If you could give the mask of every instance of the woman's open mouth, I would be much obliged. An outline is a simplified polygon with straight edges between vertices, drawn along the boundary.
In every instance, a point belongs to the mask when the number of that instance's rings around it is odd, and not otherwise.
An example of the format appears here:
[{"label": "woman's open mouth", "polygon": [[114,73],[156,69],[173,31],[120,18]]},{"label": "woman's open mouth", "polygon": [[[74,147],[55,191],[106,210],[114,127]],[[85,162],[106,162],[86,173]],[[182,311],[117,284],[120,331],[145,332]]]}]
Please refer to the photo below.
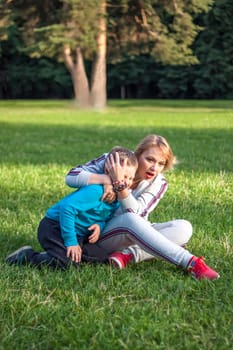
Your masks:
[{"label": "woman's open mouth", "polygon": [[146,178],[149,179],[153,178],[155,175],[155,173],[153,172],[146,172]]}]

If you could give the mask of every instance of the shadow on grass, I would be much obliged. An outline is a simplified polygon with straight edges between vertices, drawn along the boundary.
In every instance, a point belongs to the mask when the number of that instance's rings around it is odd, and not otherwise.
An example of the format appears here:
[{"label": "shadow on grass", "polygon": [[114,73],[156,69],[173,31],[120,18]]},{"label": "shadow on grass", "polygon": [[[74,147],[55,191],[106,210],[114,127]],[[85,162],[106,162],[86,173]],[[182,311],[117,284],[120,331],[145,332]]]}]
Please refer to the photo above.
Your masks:
[{"label": "shadow on grass", "polygon": [[[139,107],[168,108],[186,108],[190,109],[194,108],[221,109],[233,109],[233,100],[217,100],[183,99],[119,99],[108,99],[107,104],[107,108],[110,107],[124,108]],[[75,101],[71,99],[55,100],[45,100],[42,99],[38,100],[2,100],[0,104],[0,108],[4,108],[8,107],[13,108],[24,108],[29,109],[46,108],[56,108],[60,107],[69,108],[75,108],[77,111],[77,105]]]},{"label": "shadow on grass", "polygon": [[83,163],[109,150],[116,145],[122,145],[131,149],[147,134],[156,133],[165,136],[171,145],[175,154],[181,162],[178,168],[187,171],[206,171],[214,173],[225,172],[233,172],[232,159],[233,137],[231,130],[211,128],[203,130],[183,128],[165,127],[154,128],[148,127],[118,127],[96,125],[86,126],[42,125],[37,125],[23,124],[15,126],[3,122],[0,126],[0,147],[1,149],[0,160],[1,165],[12,165],[29,164],[34,165],[59,164],[67,166],[67,172],[70,167],[79,163]]},{"label": "shadow on grass", "polygon": [[143,107],[148,108],[146,107],[161,108],[173,108],[177,109],[181,108],[184,109],[186,108],[191,109],[195,108],[200,109],[204,108],[205,109],[233,109],[233,101],[231,100],[186,100],[182,100],[150,99],[146,100],[136,99],[128,99],[124,100],[111,100],[107,102],[110,107],[124,108],[139,107]]}]

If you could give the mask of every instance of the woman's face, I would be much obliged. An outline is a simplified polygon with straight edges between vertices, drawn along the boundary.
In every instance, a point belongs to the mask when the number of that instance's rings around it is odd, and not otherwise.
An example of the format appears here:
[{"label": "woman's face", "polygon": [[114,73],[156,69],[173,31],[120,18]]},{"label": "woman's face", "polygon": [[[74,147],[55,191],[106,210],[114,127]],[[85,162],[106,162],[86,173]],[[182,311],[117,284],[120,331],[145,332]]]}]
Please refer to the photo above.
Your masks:
[{"label": "woman's face", "polygon": [[155,146],[152,146],[143,152],[140,156],[138,160],[138,164],[137,177],[138,177],[142,180],[151,180],[157,176],[160,172],[162,172],[166,163],[166,160],[163,154],[159,148]]}]

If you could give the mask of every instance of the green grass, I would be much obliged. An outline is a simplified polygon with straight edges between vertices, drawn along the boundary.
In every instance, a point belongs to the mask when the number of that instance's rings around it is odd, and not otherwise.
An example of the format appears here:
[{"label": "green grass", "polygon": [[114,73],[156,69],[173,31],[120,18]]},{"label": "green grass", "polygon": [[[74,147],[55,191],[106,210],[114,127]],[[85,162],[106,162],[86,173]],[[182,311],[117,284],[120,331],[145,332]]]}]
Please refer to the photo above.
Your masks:
[{"label": "green grass", "polygon": [[[233,281],[232,265],[233,253],[232,245],[233,239],[232,205],[233,181],[232,153],[233,149],[233,101],[111,101],[105,112],[91,111],[77,111],[69,101],[0,101],[0,232],[1,236],[0,245],[0,350],[38,349],[129,350],[188,350],[232,350],[233,335],[232,320]],[[188,248],[193,254],[205,256],[208,263],[219,271],[221,278],[214,282],[205,281],[197,282],[189,277],[185,272],[165,262],[157,260],[131,265],[123,271],[117,271],[108,266],[97,266],[83,265],[77,270],[71,269],[65,272],[54,272],[44,269],[40,271],[27,267],[15,267],[6,265],[4,259],[8,253],[22,245],[29,244],[40,250],[36,237],[37,225],[48,207],[71,190],[64,183],[65,174],[72,166],[86,161],[108,150],[115,145],[123,145],[132,149],[148,133],[159,133],[167,138],[180,162],[175,171],[168,174],[169,190],[151,217],[152,221],[162,222],[175,218],[186,218],[193,223],[194,232]]]}]

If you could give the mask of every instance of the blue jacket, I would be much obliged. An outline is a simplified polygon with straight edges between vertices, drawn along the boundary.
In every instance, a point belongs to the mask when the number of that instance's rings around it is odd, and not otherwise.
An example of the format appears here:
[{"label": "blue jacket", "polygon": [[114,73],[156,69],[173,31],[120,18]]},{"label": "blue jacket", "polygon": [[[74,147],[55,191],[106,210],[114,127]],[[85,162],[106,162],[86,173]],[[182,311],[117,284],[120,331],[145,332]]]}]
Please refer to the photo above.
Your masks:
[{"label": "blue jacket", "polygon": [[101,231],[102,231],[106,223],[113,215],[115,211],[119,206],[119,202],[114,202],[110,204],[102,201],[101,200],[104,190],[102,185],[88,185],[77,190],[68,195],[47,210],[46,217],[59,222],[60,223],[61,233],[65,246],[71,246],[78,245],[78,237],[91,235],[91,233],[87,228],[93,224],[99,224]]}]

